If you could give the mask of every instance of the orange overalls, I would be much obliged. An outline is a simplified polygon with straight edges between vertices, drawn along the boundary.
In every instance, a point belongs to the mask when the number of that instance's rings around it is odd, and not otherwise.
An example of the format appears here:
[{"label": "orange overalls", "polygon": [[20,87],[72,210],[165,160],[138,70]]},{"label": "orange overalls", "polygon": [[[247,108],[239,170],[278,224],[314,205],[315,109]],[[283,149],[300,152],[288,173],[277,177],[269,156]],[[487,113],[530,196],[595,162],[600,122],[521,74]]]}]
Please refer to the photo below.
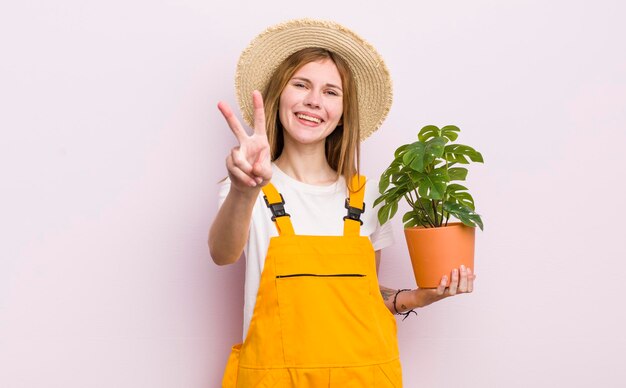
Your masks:
[{"label": "orange overalls", "polygon": [[383,302],[377,279],[373,246],[367,236],[360,236],[360,214],[364,209],[365,178],[355,176],[351,182],[351,195],[346,201],[348,216],[344,217],[344,236],[295,235],[289,216],[284,210],[282,197],[271,183],[262,188],[280,236],[271,238],[260,282],[256,303],[248,333],[244,343],[233,346],[222,383],[223,388],[284,387],[360,387],[402,387],[402,380],[396,332],[396,321]]}]

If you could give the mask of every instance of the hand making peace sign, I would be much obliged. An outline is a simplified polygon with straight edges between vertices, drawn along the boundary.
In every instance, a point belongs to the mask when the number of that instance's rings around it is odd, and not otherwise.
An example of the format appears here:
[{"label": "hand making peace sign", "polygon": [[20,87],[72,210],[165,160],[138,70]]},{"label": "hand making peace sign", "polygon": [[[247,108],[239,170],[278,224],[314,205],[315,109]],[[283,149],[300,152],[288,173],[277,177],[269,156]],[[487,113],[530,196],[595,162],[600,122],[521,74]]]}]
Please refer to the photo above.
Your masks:
[{"label": "hand making peace sign", "polygon": [[249,191],[257,187],[263,186],[269,182],[272,176],[272,169],[270,157],[270,149],[265,126],[265,116],[262,96],[260,92],[255,90],[252,95],[254,111],[254,130],[252,135],[248,135],[245,130],[228,105],[223,102],[218,102],[218,107],[238,141],[239,145],[233,148],[226,159],[226,165],[232,186],[240,191]]}]

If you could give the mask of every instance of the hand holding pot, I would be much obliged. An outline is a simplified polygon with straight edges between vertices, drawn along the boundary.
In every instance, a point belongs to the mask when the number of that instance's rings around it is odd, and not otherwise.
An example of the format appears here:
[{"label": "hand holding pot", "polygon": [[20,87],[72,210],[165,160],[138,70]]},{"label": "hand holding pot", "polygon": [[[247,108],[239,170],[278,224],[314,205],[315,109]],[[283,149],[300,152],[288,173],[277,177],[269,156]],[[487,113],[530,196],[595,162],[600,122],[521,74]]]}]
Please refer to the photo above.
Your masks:
[{"label": "hand holding pot", "polygon": [[448,297],[465,293],[471,293],[473,290],[473,283],[476,277],[472,272],[471,268],[467,268],[463,265],[458,269],[456,268],[452,270],[451,281],[446,274],[442,278],[437,288],[420,288],[416,289],[411,292],[417,306],[423,307]]}]

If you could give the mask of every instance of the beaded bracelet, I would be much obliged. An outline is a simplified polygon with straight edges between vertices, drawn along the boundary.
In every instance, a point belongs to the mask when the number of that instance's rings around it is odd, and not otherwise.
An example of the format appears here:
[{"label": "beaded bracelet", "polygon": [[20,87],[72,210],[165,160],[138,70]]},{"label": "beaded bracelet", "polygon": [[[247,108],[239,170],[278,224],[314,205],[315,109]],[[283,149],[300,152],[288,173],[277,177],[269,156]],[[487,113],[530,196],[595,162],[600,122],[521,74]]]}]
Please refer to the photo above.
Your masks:
[{"label": "beaded bracelet", "polygon": [[395,315],[402,315],[404,316],[403,321],[412,313],[413,313],[417,316],[418,314],[412,309],[403,313],[400,313],[397,309],[396,303],[398,294],[401,292],[406,291],[412,291],[409,289],[398,289],[394,296],[393,302],[393,306],[395,313]]}]

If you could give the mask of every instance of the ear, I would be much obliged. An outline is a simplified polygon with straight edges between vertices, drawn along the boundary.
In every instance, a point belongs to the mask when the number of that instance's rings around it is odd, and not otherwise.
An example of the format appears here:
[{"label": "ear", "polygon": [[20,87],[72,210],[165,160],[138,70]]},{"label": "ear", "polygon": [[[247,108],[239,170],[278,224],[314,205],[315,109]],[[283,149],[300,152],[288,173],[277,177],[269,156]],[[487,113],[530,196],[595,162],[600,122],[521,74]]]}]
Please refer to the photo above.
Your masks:
[{"label": "ear", "polygon": [[339,120],[337,124],[337,126],[342,126],[343,124],[343,115]]}]

